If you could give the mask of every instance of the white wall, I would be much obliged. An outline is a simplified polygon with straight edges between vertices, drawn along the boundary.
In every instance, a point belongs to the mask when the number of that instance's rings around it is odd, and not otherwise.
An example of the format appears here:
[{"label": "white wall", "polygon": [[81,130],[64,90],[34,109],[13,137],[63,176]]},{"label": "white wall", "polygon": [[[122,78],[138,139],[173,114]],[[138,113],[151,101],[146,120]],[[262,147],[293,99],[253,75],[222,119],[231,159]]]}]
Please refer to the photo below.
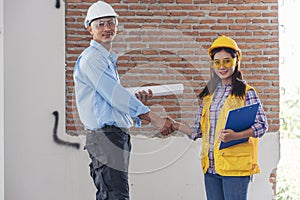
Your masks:
[{"label": "white wall", "polygon": [[153,138],[151,139],[137,136],[133,138],[133,145],[131,157],[130,172],[131,194],[133,200],[157,200],[205,200],[205,191],[203,185],[203,177],[202,168],[200,160],[200,140],[194,141],[190,140],[186,137],[171,137],[164,139]]},{"label": "white wall", "polygon": [[4,6],[5,34],[4,38],[5,46],[5,126],[5,200],[75,200],[92,199],[94,195],[86,191],[92,190],[92,186],[89,181],[87,160],[85,152],[66,147],[59,146],[52,141],[52,133],[54,121],[53,111],[57,110],[60,114],[59,134],[62,139],[78,141],[78,137],[66,137],[64,125],[64,107],[65,97],[64,82],[65,64],[64,59],[65,55],[64,42],[64,7],[63,0],[61,9],[55,9],[55,0],[42,1],[38,0],[4,0]]},{"label": "white wall", "polygon": [[[151,200],[155,199],[162,200],[205,200],[205,190],[203,184],[203,176],[200,159],[201,140],[193,142],[184,137],[163,139],[145,139],[138,137],[134,137],[133,142],[133,153],[131,163],[131,174],[130,178],[131,186],[131,195],[134,200]],[[259,161],[261,169],[261,173],[254,176],[253,181],[249,186],[249,200],[273,200],[273,193],[269,179],[270,174],[277,164],[279,160],[279,138],[277,133],[267,133],[259,142]]]},{"label": "white wall", "polygon": [[3,25],[4,10],[3,7],[3,0],[0,0],[0,200],[4,200],[4,61],[4,57],[3,48],[4,50],[3,37],[4,32]]},{"label": "white wall", "polygon": [[[89,159],[86,153],[82,148],[85,138],[66,136],[64,125],[65,94],[64,31],[64,6],[62,1],[62,8],[56,9],[54,0],[45,1],[35,0],[4,0],[4,25],[5,33],[4,37],[5,97],[0,96],[0,113],[3,113],[3,106],[5,102],[5,142],[5,200],[51,200],[55,199],[64,200],[81,200],[94,199],[95,190],[89,175],[88,169]],[[203,176],[201,169],[199,157],[200,141],[192,142],[185,137],[178,137],[163,139],[132,136],[133,152],[130,165],[130,183],[132,200],[145,200],[162,199],[167,200],[204,199]],[[263,171],[255,180],[250,189],[250,199],[271,199],[271,187],[268,183],[268,176],[278,160],[279,145],[276,134],[269,134],[262,141],[260,159]],[[60,114],[59,127],[58,131],[61,138],[72,142],[81,142],[81,150],[55,144],[52,139],[52,134],[54,119],[52,113],[56,109]],[[3,80],[3,59],[0,59],[0,80]],[[0,81],[0,95],[3,95],[3,83]],[[4,121],[0,115],[0,124]],[[0,126],[0,134],[4,132]],[[1,52],[4,45],[0,45]],[[3,148],[0,143],[1,153]],[[0,52],[0,56],[4,53]]]}]

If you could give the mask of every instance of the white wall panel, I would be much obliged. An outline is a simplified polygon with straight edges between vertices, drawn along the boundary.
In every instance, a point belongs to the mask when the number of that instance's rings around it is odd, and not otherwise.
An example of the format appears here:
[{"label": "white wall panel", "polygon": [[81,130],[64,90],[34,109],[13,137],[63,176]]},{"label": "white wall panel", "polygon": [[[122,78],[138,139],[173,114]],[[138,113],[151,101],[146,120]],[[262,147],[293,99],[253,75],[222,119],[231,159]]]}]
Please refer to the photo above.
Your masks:
[{"label": "white wall panel", "polygon": [[3,21],[4,23],[3,16],[4,18],[3,0],[0,0],[0,200],[4,200],[4,44],[3,40],[4,30],[4,26]]},{"label": "white wall panel", "polygon": [[[73,137],[65,135],[65,72],[64,7],[63,0],[61,9],[56,9],[54,0],[43,1],[37,0],[6,0],[3,8],[3,0],[0,0],[0,27],[2,31],[0,35],[0,149],[3,153],[3,135],[5,130],[4,156],[5,176],[5,200],[55,200],[81,200],[94,199],[95,189],[88,173],[89,158],[83,148],[85,137]],[[185,137],[179,137],[163,139],[153,138],[142,139],[137,136],[132,136],[133,150],[130,166],[130,177],[129,177],[132,200],[172,200],[205,200],[205,195],[199,155],[200,147],[200,141],[192,142]],[[279,157],[277,134],[271,134],[262,139],[260,162],[263,170],[261,174],[256,176],[255,182],[250,187],[250,199],[268,199],[271,193],[271,186],[268,182],[268,176],[272,169],[276,167]],[[58,133],[60,138],[73,142],[79,142],[81,146],[80,150],[55,144],[52,138],[54,119],[52,113],[56,109],[60,114]],[[3,162],[0,155],[0,180],[3,180]],[[3,185],[0,181],[0,193],[2,195]],[[3,127],[3,114],[5,118],[5,123]],[[2,24],[3,19],[4,12],[4,29]],[[5,55],[3,52],[3,38]],[[5,114],[3,106],[5,102]],[[5,84],[5,91],[2,89]]]}]

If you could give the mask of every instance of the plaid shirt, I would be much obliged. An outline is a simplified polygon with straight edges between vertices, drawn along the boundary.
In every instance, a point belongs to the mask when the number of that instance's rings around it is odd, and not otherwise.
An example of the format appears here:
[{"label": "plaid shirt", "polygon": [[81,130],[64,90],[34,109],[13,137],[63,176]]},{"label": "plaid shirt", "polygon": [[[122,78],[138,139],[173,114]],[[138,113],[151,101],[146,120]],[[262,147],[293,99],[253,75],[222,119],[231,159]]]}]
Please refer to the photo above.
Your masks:
[{"label": "plaid shirt", "polygon": [[[215,91],[212,103],[210,107],[210,128],[209,143],[210,141],[209,158],[210,164],[208,169],[208,173],[212,173],[216,174],[214,166],[214,154],[213,150],[214,146],[214,138],[217,121],[221,109],[230,93],[232,89],[231,84],[223,85],[219,83]],[[262,137],[267,130],[268,129],[268,125],[265,113],[261,105],[260,105],[257,113],[255,122],[252,126],[254,133],[254,137]],[[199,108],[198,114],[194,126],[191,126],[192,132],[191,139],[195,140],[202,137],[202,134],[200,124],[200,118],[202,114],[203,105],[201,101]],[[251,105],[255,103],[260,103],[259,98],[254,90],[248,90],[245,101],[246,105]]]}]

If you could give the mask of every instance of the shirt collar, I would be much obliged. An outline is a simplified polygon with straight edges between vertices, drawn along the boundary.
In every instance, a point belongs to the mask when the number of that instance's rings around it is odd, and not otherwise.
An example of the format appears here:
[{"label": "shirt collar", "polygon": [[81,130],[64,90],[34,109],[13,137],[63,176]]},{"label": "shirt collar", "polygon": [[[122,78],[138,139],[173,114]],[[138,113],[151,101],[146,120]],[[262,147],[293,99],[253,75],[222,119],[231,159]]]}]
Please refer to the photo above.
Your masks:
[{"label": "shirt collar", "polygon": [[222,82],[219,82],[217,86],[217,88],[231,88],[232,86],[233,85],[229,83],[224,85],[223,86]]},{"label": "shirt collar", "polygon": [[90,42],[90,46],[94,47],[95,48],[99,51],[100,51],[102,55],[108,58],[115,63],[116,63],[117,57],[117,55],[112,51],[108,52],[101,44],[94,40],[91,40]]}]

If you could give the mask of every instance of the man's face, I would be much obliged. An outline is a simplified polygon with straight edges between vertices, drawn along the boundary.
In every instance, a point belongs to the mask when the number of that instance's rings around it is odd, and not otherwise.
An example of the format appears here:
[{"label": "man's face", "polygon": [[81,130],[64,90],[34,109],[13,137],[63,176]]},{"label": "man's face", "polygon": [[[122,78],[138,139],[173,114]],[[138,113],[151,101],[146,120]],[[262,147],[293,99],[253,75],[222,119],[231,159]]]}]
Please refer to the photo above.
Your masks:
[{"label": "man's face", "polygon": [[107,18],[103,18],[94,20],[88,28],[88,30],[93,37],[94,40],[101,44],[104,43],[108,43],[112,42],[112,41],[116,35],[117,31],[117,19],[114,17],[105,17]]}]

